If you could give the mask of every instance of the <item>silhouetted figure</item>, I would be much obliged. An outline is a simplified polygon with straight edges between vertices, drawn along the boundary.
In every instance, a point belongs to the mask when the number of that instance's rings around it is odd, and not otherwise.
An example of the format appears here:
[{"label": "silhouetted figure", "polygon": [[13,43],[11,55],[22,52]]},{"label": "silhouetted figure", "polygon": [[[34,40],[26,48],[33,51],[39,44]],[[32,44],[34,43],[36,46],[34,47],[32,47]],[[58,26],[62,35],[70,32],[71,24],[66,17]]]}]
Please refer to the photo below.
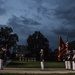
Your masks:
[{"label": "silhouetted figure", "polygon": [[40,61],[41,66],[41,70],[44,70],[44,53],[43,49],[41,49],[40,54],[40,59],[41,63]]},{"label": "silhouetted figure", "polygon": [[0,51],[0,67],[1,71],[3,68],[3,62],[5,55],[5,49],[3,47]]}]

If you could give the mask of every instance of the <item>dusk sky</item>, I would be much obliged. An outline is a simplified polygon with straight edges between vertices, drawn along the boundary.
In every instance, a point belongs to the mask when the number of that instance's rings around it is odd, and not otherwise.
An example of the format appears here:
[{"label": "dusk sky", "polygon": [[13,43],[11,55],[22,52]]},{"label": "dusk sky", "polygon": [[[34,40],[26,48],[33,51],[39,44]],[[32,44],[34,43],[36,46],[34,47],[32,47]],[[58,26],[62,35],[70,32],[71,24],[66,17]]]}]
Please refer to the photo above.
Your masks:
[{"label": "dusk sky", "polygon": [[49,40],[50,44],[50,46],[52,49],[53,50],[57,48],[58,48],[58,36],[61,35],[65,43],[66,41],[66,36],[68,33],[69,42],[73,41],[74,39],[75,41],[75,0],[0,0],[0,24],[1,26],[4,25],[8,26],[13,28],[13,32],[17,34],[19,37],[19,41],[18,43],[23,45],[24,44],[25,46],[26,42],[26,41],[29,35],[32,35],[35,31],[39,31]]}]

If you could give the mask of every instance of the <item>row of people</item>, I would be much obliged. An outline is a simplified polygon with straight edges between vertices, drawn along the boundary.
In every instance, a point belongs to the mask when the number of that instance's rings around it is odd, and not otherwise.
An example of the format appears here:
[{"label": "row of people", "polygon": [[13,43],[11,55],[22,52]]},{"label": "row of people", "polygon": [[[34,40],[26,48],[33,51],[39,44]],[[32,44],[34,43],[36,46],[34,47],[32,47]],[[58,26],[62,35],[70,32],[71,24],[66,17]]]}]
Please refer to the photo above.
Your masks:
[{"label": "row of people", "polygon": [[[65,57],[65,69],[67,70],[71,70],[69,69],[75,70],[75,50],[73,50],[73,56],[70,55],[70,51],[67,51]],[[43,49],[41,49],[40,54],[40,60],[41,70],[44,70],[44,54]],[[71,67],[72,65],[72,69]]]},{"label": "row of people", "polygon": [[[66,51],[65,62],[65,68],[67,69],[71,69],[71,58],[72,60],[72,69],[75,70],[75,50],[73,50],[73,58],[68,51],[67,53]],[[3,60],[6,53],[5,54],[6,50],[7,49],[3,48],[2,49],[0,52],[0,69],[3,69]],[[41,49],[40,54],[40,58],[41,70],[44,70],[44,54],[43,49]]]},{"label": "row of people", "polygon": [[[65,69],[71,70],[69,69],[75,70],[75,50],[73,50],[73,55],[74,56],[70,55],[70,52],[66,52],[65,61]],[[72,69],[71,67],[72,65]]]}]

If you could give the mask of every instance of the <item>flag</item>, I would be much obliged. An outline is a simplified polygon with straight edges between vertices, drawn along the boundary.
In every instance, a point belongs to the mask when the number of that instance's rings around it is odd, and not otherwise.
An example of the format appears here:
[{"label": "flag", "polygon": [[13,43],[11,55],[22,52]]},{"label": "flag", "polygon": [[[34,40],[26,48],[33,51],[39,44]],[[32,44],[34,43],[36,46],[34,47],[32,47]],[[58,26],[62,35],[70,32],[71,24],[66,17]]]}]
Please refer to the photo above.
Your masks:
[{"label": "flag", "polygon": [[68,40],[65,45],[66,49],[67,51],[68,49]]},{"label": "flag", "polygon": [[58,61],[60,61],[61,60],[60,55],[60,47],[59,45],[58,54]]},{"label": "flag", "polygon": [[68,42],[68,34],[67,37],[67,41],[65,45],[66,49],[66,51],[67,51],[69,47]]},{"label": "flag", "polygon": [[59,43],[58,54],[58,59],[60,62],[61,58],[60,57],[61,53],[63,53],[64,52],[66,47],[65,48],[65,44],[60,35],[59,38]]}]

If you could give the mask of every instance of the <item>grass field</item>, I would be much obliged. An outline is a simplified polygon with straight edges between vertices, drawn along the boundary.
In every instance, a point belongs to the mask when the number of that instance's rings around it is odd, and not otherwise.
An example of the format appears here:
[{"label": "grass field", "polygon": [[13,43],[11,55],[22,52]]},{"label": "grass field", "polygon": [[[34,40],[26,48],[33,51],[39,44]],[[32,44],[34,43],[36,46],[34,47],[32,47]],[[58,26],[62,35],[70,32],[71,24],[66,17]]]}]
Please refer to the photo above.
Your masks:
[{"label": "grass field", "polygon": [[[40,62],[39,61],[35,62],[29,62],[17,61],[13,61],[8,65],[7,66],[7,67],[16,68],[40,68]],[[33,74],[35,73],[31,74],[24,73],[26,74],[21,73],[23,74],[15,73],[6,73],[4,74],[0,73],[0,75],[75,75],[75,73],[66,73],[62,74],[60,73],[46,74],[42,74],[38,73],[40,74]],[[64,67],[64,62],[45,62],[45,68],[64,68],[65,66]]]},{"label": "grass field", "polygon": [[[7,67],[22,68],[40,68],[40,62],[39,61],[35,62],[29,62],[17,61],[12,61]],[[45,68],[64,68],[65,66],[64,67],[64,62],[44,62],[45,66]]]}]

